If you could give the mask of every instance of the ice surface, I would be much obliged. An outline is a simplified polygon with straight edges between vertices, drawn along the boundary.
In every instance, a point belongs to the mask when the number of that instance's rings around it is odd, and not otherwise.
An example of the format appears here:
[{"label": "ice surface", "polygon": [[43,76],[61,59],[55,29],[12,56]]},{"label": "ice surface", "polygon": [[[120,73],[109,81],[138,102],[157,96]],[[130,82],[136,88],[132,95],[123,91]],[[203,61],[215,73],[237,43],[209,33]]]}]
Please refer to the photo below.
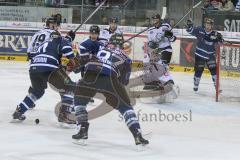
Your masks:
[{"label": "ice surface", "polygon": [[[26,112],[27,119],[23,123],[11,124],[11,115],[15,109],[16,105],[26,96],[30,83],[28,73],[28,64],[24,62],[14,62],[0,61],[0,100],[1,104],[0,111],[0,160],[102,160],[116,160],[114,159],[125,160],[181,160],[229,160],[233,159],[238,160],[240,156],[240,103],[234,102],[222,102],[216,103],[214,100],[214,88],[209,77],[204,77],[201,82],[199,93],[194,94],[192,90],[192,75],[183,73],[174,73],[175,82],[179,85],[181,92],[179,97],[174,103],[164,104],[156,104],[144,103],[154,100],[138,100],[135,110],[139,116],[143,132],[146,133],[152,132],[152,136],[149,136],[150,144],[145,151],[137,151],[132,136],[125,125],[121,120],[117,111],[113,111],[106,115],[90,122],[89,138],[87,146],[81,146],[73,144],[71,139],[71,135],[76,133],[76,129],[68,129],[59,127],[54,113],[54,107],[60,99],[59,95],[48,87],[45,95],[37,103],[37,107],[33,110]],[[159,115],[159,112],[170,115],[185,114],[189,116],[187,121],[173,122],[150,119],[150,114]],[[34,121],[37,117],[41,122],[37,126]],[[190,110],[192,114],[190,122]]]}]

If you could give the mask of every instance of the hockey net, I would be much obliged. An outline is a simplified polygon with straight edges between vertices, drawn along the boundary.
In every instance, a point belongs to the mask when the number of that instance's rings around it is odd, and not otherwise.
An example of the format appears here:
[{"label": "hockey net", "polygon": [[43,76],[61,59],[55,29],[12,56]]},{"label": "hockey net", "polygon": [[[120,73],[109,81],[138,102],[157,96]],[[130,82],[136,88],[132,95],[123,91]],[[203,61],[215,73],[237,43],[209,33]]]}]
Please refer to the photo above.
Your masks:
[{"label": "hockey net", "polygon": [[227,101],[240,102],[240,44],[224,44],[220,46],[219,46],[217,50],[217,72],[216,91],[216,101]]}]

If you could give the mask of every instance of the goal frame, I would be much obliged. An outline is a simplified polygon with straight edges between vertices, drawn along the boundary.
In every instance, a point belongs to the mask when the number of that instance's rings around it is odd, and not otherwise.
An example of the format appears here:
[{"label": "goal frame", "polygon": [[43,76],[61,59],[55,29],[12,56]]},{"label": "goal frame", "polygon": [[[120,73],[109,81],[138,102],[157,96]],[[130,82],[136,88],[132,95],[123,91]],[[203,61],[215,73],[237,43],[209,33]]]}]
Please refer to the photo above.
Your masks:
[{"label": "goal frame", "polygon": [[216,56],[217,54],[216,63],[217,61],[216,65],[217,63],[216,72],[217,77],[216,80],[216,92],[215,101],[218,102],[219,102],[220,98],[221,89],[220,88],[221,82],[220,78],[221,80],[221,73],[220,75],[221,71],[221,47],[235,47],[240,49],[240,44],[224,43],[226,44],[221,44],[217,46],[217,52]]}]

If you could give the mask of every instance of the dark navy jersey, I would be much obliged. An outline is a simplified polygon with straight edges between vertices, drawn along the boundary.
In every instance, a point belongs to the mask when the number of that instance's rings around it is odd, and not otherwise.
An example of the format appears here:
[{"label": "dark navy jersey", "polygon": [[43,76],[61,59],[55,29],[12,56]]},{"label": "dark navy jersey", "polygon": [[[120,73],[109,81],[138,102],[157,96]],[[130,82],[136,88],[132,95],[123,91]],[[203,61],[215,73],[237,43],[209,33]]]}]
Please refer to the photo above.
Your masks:
[{"label": "dark navy jersey", "polygon": [[58,36],[54,36],[44,43],[40,45],[37,52],[33,58],[31,60],[30,68],[30,72],[43,72],[52,71],[59,67],[61,64],[61,57],[64,56],[70,59],[70,58],[74,58],[74,53],[73,53],[71,45],[68,40],[63,37],[56,35]]},{"label": "dark navy jersey", "polygon": [[204,28],[202,27],[192,27],[194,26],[187,28],[187,32],[194,36],[196,36],[197,40],[197,44],[195,53],[196,55],[205,59],[209,59],[211,56],[215,54],[215,45],[220,41],[216,39],[216,35],[217,33],[216,31],[206,32]]},{"label": "dark navy jersey", "polygon": [[86,40],[81,43],[78,48],[78,56],[79,58],[87,56],[87,57],[92,54],[95,55],[96,55],[100,48],[100,44],[99,41],[92,41],[90,38]]},{"label": "dark navy jersey", "polygon": [[96,57],[95,60],[90,60],[86,65],[86,70],[88,70],[100,72],[100,74],[106,75],[108,76],[113,75],[117,76],[119,80],[122,84],[126,85],[128,84],[131,71],[131,59],[122,52],[122,50],[118,49],[114,49],[104,48],[98,52]]}]

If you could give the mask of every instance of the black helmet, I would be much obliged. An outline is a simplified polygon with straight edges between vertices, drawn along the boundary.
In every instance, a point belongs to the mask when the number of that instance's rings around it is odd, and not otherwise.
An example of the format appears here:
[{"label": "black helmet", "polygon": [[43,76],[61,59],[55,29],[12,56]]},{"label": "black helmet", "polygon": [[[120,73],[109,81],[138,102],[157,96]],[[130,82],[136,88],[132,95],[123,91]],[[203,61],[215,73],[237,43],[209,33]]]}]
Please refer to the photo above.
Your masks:
[{"label": "black helmet", "polygon": [[93,25],[91,26],[89,32],[90,30],[90,33],[100,34],[100,29],[97,25]]},{"label": "black helmet", "polygon": [[117,33],[113,34],[110,38],[109,43],[115,45],[122,45],[124,43],[124,39],[122,34]]},{"label": "black helmet", "polygon": [[153,15],[152,18],[153,19],[161,19],[161,18],[160,14],[155,14],[157,15]]},{"label": "black helmet", "polygon": [[51,17],[47,18],[46,22],[46,26],[48,26],[48,28],[50,23],[56,24],[57,23],[57,19],[54,17]]},{"label": "black helmet", "polygon": [[109,20],[110,23],[118,23],[118,18],[116,17],[111,17]]},{"label": "black helmet", "polygon": [[51,16],[56,19],[56,22],[58,26],[60,26],[62,22],[62,15],[59,13]]}]

